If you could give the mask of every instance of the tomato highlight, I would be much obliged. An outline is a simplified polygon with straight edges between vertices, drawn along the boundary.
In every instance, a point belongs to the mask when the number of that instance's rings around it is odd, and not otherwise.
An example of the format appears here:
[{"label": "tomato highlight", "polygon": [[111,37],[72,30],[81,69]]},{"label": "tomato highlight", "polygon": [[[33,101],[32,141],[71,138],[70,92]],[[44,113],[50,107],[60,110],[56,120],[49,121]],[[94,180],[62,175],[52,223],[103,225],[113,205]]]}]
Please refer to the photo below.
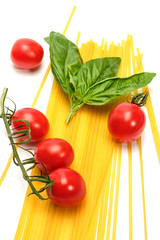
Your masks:
[{"label": "tomato highlight", "polygon": [[134,141],[139,138],[145,127],[146,122],[146,118],[144,113],[142,109],[135,104],[126,102],[125,102],[116,106],[110,113],[108,120],[108,128],[111,135],[116,141],[124,143],[128,143]]}]

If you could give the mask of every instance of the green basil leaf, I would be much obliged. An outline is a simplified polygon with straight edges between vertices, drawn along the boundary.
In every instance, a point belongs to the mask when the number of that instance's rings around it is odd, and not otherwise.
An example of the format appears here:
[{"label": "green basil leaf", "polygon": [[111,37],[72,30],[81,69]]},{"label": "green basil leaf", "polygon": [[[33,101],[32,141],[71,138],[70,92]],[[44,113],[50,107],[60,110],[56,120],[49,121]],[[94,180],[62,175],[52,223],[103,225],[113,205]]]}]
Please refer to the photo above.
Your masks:
[{"label": "green basil leaf", "polygon": [[130,92],[140,88],[144,87],[150,83],[155,76],[157,74],[153,73],[150,73],[145,72],[137,74],[124,78],[117,78],[105,79],[100,82],[98,82],[91,87],[85,94],[83,97],[83,101],[85,104],[92,105],[103,105],[108,103]]},{"label": "green basil leaf", "polygon": [[51,68],[55,78],[65,92],[70,96],[74,91],[72,84],[70,82],[70,75],[75,75],[81,66],[83,62],[78,49],[76,45],[61,34],[56,32],[51,31],[49,38],[45,38],[45,41],[50,44],[49,45],[50,50]]},{"label": "green basil leaf", "polygon": [[70,112],[66,121],[68,123],[77,110],[85,104],[92,105],[103,105],[108,103],[124,95],[149,84],[153,78],[157,74],[153,73],[142,73],[136,74],[130,77],[122,78],[117,77],[121,59],[117,57],[101,58],[91,60],[83,64],[82,57],[81,59],[80,53],[76,45],[65,37],[65,36],[59,33],[52,31],[49,36],[44,39],[49,44],[51,64],[51,68],[53,73],[56,80],[64,91],[64,92],[68,94],[70,102]]},{"label": "green basil leaf", "polygon": [[114,77],[118,75],[118,72],[121,60],[119,57],[108,57],[104,58],[99,58],[91,60],[83,64],[80,68],[78,72],[75,76],[71,77],[70,81],[71,81],[74,87],[76,93],[77,91],[80,93],[82,97],[83,98],[89,90],[91,88],[96,84],[104,80],[104,79]]}]

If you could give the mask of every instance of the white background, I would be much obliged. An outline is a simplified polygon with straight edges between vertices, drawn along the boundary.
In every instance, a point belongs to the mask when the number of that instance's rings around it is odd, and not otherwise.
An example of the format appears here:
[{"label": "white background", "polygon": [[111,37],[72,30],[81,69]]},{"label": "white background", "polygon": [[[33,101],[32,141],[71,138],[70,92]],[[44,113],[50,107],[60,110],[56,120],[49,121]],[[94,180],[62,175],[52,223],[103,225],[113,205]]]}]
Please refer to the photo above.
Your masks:
[{"label": "white background", "polygon": [[[81,36],[80,43],[85,42],[91,38],[96,42],[100,43],[103,37],[108,41],[114,40],[115,43],[121,42],[122,39],[126,39],[128,33],[133,35],[135,47],[139,47],[141,52],[144,54],[143,61],[145,71],[158,73],[150,85],[150,91],[158,126],[160,131],[160,97],[159,93],[160,85],[160,62],[159,58],[160,52],[160,36],[159,32],[160,26],[159,1],[138,0],[130,1],[125,0],[109,1],[105,0],[91,1],[84,0],[77,1],[47,0],[43,1],[31,0],[25,1],[19,0],[9,1],[0,1],[0,95],[4,87],[9,88],[8,96],[16,102],[18,109],[31,106],[38,88],[44,75],[49,63],[49,55],[48,46],[43,39],[53,30],[62,33],[66,23],[74,5],[78,6],[77,7],[69,27],[66,36],[75,43],[78,31],[81,31]],[[160,239],[160,230],[159,226],[160,220],[160,172],[158,160],[156,153],[148,120],[142,139],[144,148],[144,174],[146,205],[148,240],[156,240]],[[20,171],[13,163],[0,189],[0,231],[2,240],[12,240],[14,237],[27,185],[22,179]],[[44,49],[44,57],[41,66],[34,71],[26,71],[15,68],[10,59],[10,54],[11,48],[15,40],[25,37],[31,38],[39,42]],[[135,147],[135,152],[133,158],[133,239],[140,240],[144,239],[142,205],[140,175],[138,155]],[[117,239],[128,240],[128,199],[128,170],[127,159],[124,153],[122,162],[121,175],[117,229]],[[0,176],[1,176],[11,151],[2,120],[0,122]],[[50,74],[47,80],[47,85],[36,107],[44,113],[47,102],[52,81],[52,75]]]}]

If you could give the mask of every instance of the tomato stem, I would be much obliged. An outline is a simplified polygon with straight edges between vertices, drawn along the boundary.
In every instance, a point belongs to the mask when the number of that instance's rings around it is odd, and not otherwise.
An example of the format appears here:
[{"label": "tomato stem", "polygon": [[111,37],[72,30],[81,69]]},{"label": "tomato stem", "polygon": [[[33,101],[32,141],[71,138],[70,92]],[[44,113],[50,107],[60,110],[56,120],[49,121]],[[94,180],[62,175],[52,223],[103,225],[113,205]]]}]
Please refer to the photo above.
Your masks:
[{"label": "tomato stem", "polygon": [[[127,102],[130,102],[139,106],[140,107],[144,106],[146,104],[149,93],[147,90],[141,93],[139,93],[132,95],[133,94],[128,95],[126,99],[127,99]],[[129,101],[129,97],[131,97],[131,101]]]},{"label": "tomato stem", "polygon": [[[23,176],[23,177],[28,183],[31,188],[32,192],[31,194],[35,194],[37,196],[42,200],[45,200],[49,198],[44,198],[40,193],[46,189],[49,185],[49,189],[54,183],[55,182],[50,179],[46,169],[47,177],[41,176],[36,176],[36,178],[28,176],[28,175],[24,166],[24,165],[32,163],[34,159],[32,158],[27,159],[22,162],[19,156],[16,145],[21,144],[23,144],[29,141],[30,141],[31,138],[30,133],[29,122],[22,119],[18,119],[17,121],[23,121],[27,127],[27,130],[17,131],[17,136],[18,138],[19,134],[23,134],[24,136],[28,136],[28,139],[25,141],[19,143],[15,143],[14,140],[13,140],[16,134],[11,132],[10,125],[12,115],[11,113],[10,118],[8,118],[9,114],[6,115],[5,110],[5,101],[8,90],[7,88],[4,88],[2,95],[0,99],[0,117],[2,118],[9,138],[13,153],[13,160],[15,164],[19,166],[22,172]],[[40,190],[36,190],[36,189],[32,182],[35,181],[37,181],[42,182],[47,184],[42,188]],[[22,149],[27,151],[33,155],[31,152],[22,147],[21,146]]]}]

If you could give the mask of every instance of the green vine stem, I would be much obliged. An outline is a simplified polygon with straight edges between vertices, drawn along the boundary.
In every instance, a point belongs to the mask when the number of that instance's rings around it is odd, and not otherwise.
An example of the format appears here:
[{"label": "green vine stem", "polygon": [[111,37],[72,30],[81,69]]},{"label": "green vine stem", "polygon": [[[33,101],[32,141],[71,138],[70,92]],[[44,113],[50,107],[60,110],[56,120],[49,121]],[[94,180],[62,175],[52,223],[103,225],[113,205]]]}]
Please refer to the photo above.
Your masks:
[{"label": "green vine stem", "polygon": [[[5,88],[4,87],[2,95],[0,99],[0,116],[3,120],[11,146],[12,146],[13,155],[13,159],[16,165],[18,165],[22,171],[23,177],[28,183],[32,191],[29,195],[34,194],[40,198],[41,200],[45,200],[49,198],[44,198],[41,194],[45,189],[49,187],[51,193],[51,186],[54,185],[54,181],[51,180],[48,174],[46,169],[43,164],[42,164],[45,169],[47,176],[28,176],[27,172],[24,166],[25,165],[28,163],[33,163],[33,158],[31,158],[27,159],[22,162],[19,156],[16,145],[25,143],[28,141],[30,141],[30,129],[27,127],[27,130],[22,132],[21,131],[17,131],[17,135],[21,133],[28,136],[28,140],[25,141],[20,143],[15,143],[13,139],[14,139],[14,137],[15,133],[12,133],[10,128],[11,118],[10,114],[6,113],[5,112],[5,101],[8,90],[9,89]],[[36,182],[35,181],[41,182],[47,184],[39,190],[36,190],[36,189],[32,182]],[[28,126],[29,123],[28,122],[23,120],[27,125]],[[10,119],[9,117],[10,115]]]}]

